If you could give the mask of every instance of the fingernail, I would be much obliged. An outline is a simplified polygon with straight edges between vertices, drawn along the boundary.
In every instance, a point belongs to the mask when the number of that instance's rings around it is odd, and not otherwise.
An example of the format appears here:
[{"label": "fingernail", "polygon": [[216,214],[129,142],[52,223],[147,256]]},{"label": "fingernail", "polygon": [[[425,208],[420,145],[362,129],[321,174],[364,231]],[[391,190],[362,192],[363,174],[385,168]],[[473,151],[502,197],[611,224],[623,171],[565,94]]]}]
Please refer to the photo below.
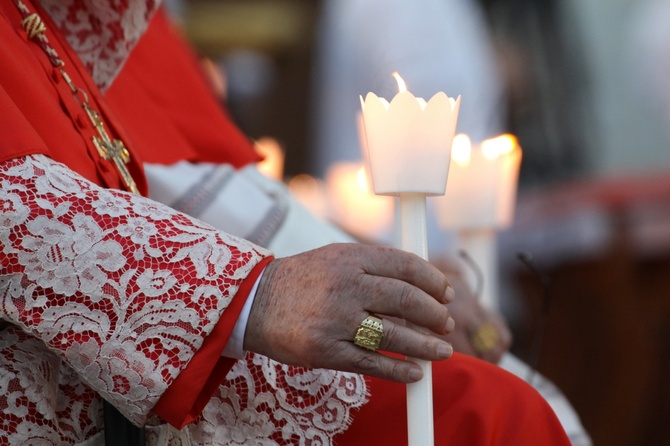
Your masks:
[{"label": "fingernail", "polygon": [[449,343],[444,343],[439,345],[437,353],[440,358],[444,358],[445,359],[450,357],[453,353],[453,348]]},{"label": "fingernail", "polygon": [[410,381],[414,382],[418,381],[423,378],[423,373],[421,369],[419,368],[411,368],[409,372],[409,377]]},{"label": "fingernail", "polygon": [[447,321],[445,325],[445,329],[448,333],[449,332],[453,331],[455,327],[455,323],[454,319],[450,316]]},{"label": "fingernail", "polygon": [[446,288],[444,299],[445,298],[446,303],[452,302],[455,298],[456,296],[454,288],[450,285]]}]

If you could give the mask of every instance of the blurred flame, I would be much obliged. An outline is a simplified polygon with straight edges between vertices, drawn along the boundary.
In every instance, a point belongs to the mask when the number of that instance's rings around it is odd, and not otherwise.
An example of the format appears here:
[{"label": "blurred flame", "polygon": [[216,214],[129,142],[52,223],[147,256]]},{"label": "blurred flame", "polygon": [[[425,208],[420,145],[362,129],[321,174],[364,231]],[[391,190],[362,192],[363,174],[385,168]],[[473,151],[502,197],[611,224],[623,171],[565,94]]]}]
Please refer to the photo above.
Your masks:
[{"label": "blurred flame", "polygon": [[399,92],[405,92],[408,90],[404,81],[397,71],[396,71],[392,73],[392,75],[396,80],[398,87]]},{"label": "blurred flame", "polygon": [[486,158],[495,159],[500,156],[510,153],[517,147],[517,141],[516,137],[510,134],[504,134],[499,136],[486,140],[481,143],[481,149],[482,153]]},{"label": "blurred flame", "polygon": [[451,159],[458,164],[464,167],[470,165],[471,149],[471,142],[469,137],[465,134],[456,134],[453,140],[452,145]]},{"label": "blurred flame", "polygon": [[262,161],[258,163],[258,168],[260,172],[269,177],[280,181],[283,179],[284,161],[284,150],[278,141],[271,137],[262,137],[255,141],[255,148],[258,154],[264,157]]},{"label": "blurred flame", "polygon": [[317,216],[321,218],[326,218],[327,212],[327,207],[325,185],[319,180],[307,174],[298,174],[289,180],[287,185],[292,195],[301,203]]},{"label": "blurred flame", "polygon": [[370,191],[369,187],[368,186],[368,182],[366,173],[365,168],[363,165],[362,167],[360,167],[357,173],[357,183],[360,189],[364,192],[369,193]]}]

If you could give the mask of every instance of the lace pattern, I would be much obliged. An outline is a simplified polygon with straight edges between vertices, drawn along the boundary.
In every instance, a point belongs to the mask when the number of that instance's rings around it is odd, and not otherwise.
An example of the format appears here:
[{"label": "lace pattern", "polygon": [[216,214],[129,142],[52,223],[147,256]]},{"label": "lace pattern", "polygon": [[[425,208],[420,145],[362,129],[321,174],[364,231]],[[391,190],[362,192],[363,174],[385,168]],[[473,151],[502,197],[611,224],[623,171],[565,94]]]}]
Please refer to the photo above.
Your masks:
[{"label": "lace pattern", "polygon": [[2,264],[0,287],[2,294],[2,318],[13,322],[60,354],[81,376],[86,383],[107,399],[123,407],[124,414],[140,424],[168,385],[184,367],[212,329],[236,292],[241,281],[267,252],[247,242],[235,238],[150,200],[127,193],[99,188],[74,174],[65,167],[42,156],[6,162],[0,181]]},{"label": "lace pattern", "polygon": [[[150,409],[198,349],[253,266],[268,253],[257,246],[228,235],[151,200],[125,192],[101,189],[45,156],[39,155],[0,163],[0,233],[1,255],[0,290],[1,318],[14,323],[0,332],[0,438],[11,444],[94,444],[102,429],[100,395],[113,402],[130,419],[139,424],[146,422]],[[164,425],[148,429],[149,444],[253,445],[326,445],[351,422],[351,410],[366,402],[366,385],[362,376],[325,370],[310,370],[282,365],[254,354],[237,363],[200,418],[180,432]],[[161,424],[155,416],[150,416],[147,424]]]},{"label": "lace pattern", "polygon": [[200,420],[188,428],[194,445],[253,445],[257,446],[286,445],[331,445],[334,436],[346,430],[351,421],[351,409],[362,406],[367,400],[365,379],[359,375],[320,369],[313,370],[284,365],[259,355],[249,354],[244,362],[237,362],[228,376],[225,384],[205,408]]},{"label": "lace pattern", "polygon": [[109,87],[125,62],[130,52],[148,26],[149,20],[160,4],[162,0],[39,0],[41,4],[60,28],[67,40],[91,74],[97,85],[104,91]]}]

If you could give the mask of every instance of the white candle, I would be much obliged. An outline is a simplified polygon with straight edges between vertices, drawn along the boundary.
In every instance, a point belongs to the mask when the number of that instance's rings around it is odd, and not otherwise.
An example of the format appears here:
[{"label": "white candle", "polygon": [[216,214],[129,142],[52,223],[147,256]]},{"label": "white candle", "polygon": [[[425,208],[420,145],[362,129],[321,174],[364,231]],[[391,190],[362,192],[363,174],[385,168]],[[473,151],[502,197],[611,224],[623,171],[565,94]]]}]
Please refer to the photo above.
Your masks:
[{"label": "white candle", "polygon": [[[465,135],[459,134],[454,139],[446,196],[436,199],[440,227],[458,232],[460,248],[467,252],[480,269],[484,280],[481,297],[482,304],[490,308],[497,308],[499,305],[496,293],[498,276],[497,266],[496,231],[510,226],[513,220],[519,169],[522,153],[513,135],[502,135],[485,141],[478,147],[472,147],[469,138]],[[475,286],[476,276],[472,272],[470,280],[471,285]]]},{"label": "white candle", "polygon": [[[454,100],[442,92],[437,93],[427,102],[421,98],[417,98],[404,88],[404,82],[397,76],[400,92],[389,102],[369,92],[364,101],[361,96],[367,156],[375,194],[398,196],[401,226],[401,248],[427,259],[426,211],[426,195],[444,195],[449,167],[451,146],[455,130],[461,98]],[[434,440],[431,362],[408,358],[420,365],[424,373],[424,378],[418,382],[407,385],[408,431],[409,446],[433,446]]]},{"label": "white candle", "polygon": [[255,141],[255,148],[258,154],[265,158],[257,164],[260,172],[271,178],[281,181],[283,180],[284,162],[284,150],[276,139],[269,137],[263,137]]},{"label": "white candle", "polygon": [[319,180],[307,174],[299,174],[289,180],[288,185],[289,190],[294,197],[304,206],[320,219],[324,220],[328,219],[327,193],[325,184]]},{"label": "white candle", "polygon": [[365,100],[361,99],[367,144],[365,146],[374,192],[380,195],[399,195],[406,192],[417,192],[426,195],[444,195],[450,161],[450,150],[455,131],[460,103],[460,96],[456,100],[441,92],[436,93],[428,102],[421,98],[417,98],[401,86],[401,90],[390,102],[370,92],[366,96]]},{"label": "white candle", "polygon": [[366,240],[378,242],[388,238],[393,216],[393,201],[391,197],[374,195],[363,163],[348,163],[344,162],[334,164],[329,168],[326,177],[329,217],[332,221],[354,235]]},{"label": "white candle", "polygon": [[471,147],[469,138],[463,134],[458,134],[454,139],[446,196],[437,199],[436,204],[439,210],[438,217],[440,225],[445,228],[458,230],[489,229],[503,229],[509,227],[513,219],[519,170],[522,153],[513,135],[502,135],[485,141],[478,147]]}]

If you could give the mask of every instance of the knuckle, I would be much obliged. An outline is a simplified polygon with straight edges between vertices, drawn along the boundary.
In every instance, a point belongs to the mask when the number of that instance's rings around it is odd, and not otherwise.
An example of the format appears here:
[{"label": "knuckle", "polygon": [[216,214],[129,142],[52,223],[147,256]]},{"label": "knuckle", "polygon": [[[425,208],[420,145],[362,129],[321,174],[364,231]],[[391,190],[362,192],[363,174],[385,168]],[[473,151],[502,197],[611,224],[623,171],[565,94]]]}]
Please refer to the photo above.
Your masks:
[{"label": "knuckle", "polygon": [[401,380],[407,373],[404,367],[399,363],[395,362],[390,364],[387,370],[385,370],[388,376],[395,380]]},{"label": "knuckle", "polygon": [[453,320],[453,329],[455,329],[458,324],[449,311],[446,306],[442,305],[440,309],[436,312],[437,318],[437,325],[440,327],[445,327],[450,318]]},{"label": "knuckle", "polygon": [[418,257],[411,255],[405,255],[400,262],[399,267],[404,277],[413,277],[417,274],[419,270],[419,266],[417,261]]},{"label": "knuckle", "polygon": [[422,351],[426,352],[426,353],[431,355],[431,359],[438,359],[439,357],[438,350],[441,343],[435,338],[431,336],[422,341]]},{"label": "knuckle", "polygon": [[370,374],[374,371],[378,369],[378,363],[372,355],[366,355],[362,355],[355,359],[354,364],[355,368],[364,374]]},{"label": "knuckle", "polygon": [[412,290],[409,286],[404,286],[400,292],[398,296],[398,306],[401,311],[406,312],[412,309],[416,302],[415,296]]},{"label": "knuckle", "polygon": [[397,343],[398,334],[398,330],[396,326],[392,324],[384,323],[384,333],[382,337],[382,343],[381,347],[386,349],[393,345]]}]

